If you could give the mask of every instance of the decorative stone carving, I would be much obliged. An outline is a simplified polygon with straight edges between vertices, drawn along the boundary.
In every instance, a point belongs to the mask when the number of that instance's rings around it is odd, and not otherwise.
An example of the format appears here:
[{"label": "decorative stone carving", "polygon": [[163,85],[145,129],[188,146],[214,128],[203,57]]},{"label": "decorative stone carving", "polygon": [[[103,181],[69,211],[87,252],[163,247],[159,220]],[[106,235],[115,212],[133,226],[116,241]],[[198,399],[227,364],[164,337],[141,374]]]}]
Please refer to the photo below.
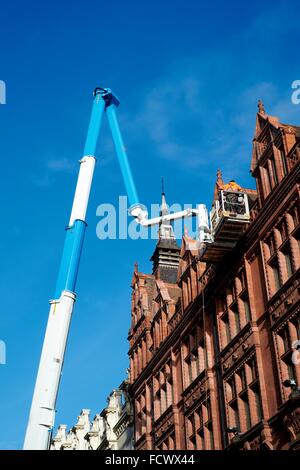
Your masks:
[{"label": "decorative stone carving", "polygon": [[101,414],[96,414],[92,422],[89,420],[90,410],[83,409],[80,414],[77,422],[70,431],[66,431],[67,425],[59,425],[57,432],[51,443],[51,450],[95,450],[99,449],[126,450],[133,450],[133,410],[127,394],[126,387],[127,382],[123,382],[120,389],[113,390],[108,399],[108,406],[102,410]]}]

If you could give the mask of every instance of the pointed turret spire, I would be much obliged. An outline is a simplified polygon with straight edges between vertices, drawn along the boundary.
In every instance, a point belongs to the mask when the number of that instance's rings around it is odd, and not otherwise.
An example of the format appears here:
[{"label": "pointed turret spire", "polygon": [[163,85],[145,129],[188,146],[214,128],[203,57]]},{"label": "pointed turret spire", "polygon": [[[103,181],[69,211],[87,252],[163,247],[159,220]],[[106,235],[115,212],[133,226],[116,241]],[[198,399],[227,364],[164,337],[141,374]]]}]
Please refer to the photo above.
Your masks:
[{"label": "pointed turret spire", "polygon": [[[158,236],[159,234],[159,239],[175,239],[175,237],[171,223],[169,220],[164,220],[160,222]],[[164,189],[164,181],[162,177],[162,193],[161,195],[162,199],[160,209],[160,216],[163,217],[169,214],[169,209],[166,201]]]},{"label": "pointed turret spire", "polygon": [[216,177],[217,175],[217,183],[221,185],[223,184],[222,172],[221,169],[218,169],[217,172]]},{"label": "pointed turret spire", "polygon": [[162,191],[161,195],[162,199],[160,210],[160,216],[163,216],[169,214],[169,210],[166,201],[164,189],[164,180],[162,176]]},{"label": "pointed turret spire", "polygon": [[219,190],[223,188],[224,184],[223,177],[222,178],[222,173],[221,169],[218,169],[216,175],[217,177],[214,190],[214,200],[217,200],[218,198],[218,196]]},{"label": "pointed turret spire", "polygon": [[263,102],[260,98],[258,101],[258,110],[259,114],[265,115],[266,114]]}]

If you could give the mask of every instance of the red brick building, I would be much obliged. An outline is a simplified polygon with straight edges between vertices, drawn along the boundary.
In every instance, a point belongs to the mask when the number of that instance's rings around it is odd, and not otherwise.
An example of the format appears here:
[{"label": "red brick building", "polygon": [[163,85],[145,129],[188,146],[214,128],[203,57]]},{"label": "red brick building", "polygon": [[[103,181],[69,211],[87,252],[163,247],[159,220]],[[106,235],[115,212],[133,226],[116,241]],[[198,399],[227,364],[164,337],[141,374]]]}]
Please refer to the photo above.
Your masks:
[{"label": "red brick building", "polygon": [[[299,293],[300,237],[299,191],[300,127],[283,124],[265,112],[263,104],[259,102],[253,146],[251,173],[256,182],[257,191],[238,188],[248,194],[251,218],[235,247],[217,257],[215,262],[204,262],[199,245],[185,234],[180,249],[176,242],[170,225],[160,225],[159,238],[153,257],[153,274],[140,273],[136,264],[132,281],[132,321],[129,333],[130,349],[130,392],[135,408],[135,449],[220,449],[229,448],[252,449],[300,449],[300,393],[296,387],[300,382],[300,365],[296,365],[298,354],[295,341],[300,339]],[[214,195],[215,202],[221,189],[238,186],[232,182],[225,186],[219,170]],[[162,211],[167,211],[163,194]],[[288,383],[289,378],[297,381]]]}]

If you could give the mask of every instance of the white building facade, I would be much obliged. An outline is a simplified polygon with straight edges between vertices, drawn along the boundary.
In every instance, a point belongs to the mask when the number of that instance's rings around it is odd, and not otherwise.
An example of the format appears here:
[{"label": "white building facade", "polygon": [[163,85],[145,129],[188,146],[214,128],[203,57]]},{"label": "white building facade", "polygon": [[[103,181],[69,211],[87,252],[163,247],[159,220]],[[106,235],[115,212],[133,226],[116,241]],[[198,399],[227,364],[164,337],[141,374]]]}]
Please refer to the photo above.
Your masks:
[{"label": "white building facade", "polygon": [[90,419],[90,410],[86,409],[82,410],[75,425],[71,429],[67,430],[67,426],[63,424],[59,425],[55,436],[51,442],[51,450],[134,450],[134,429],[133,408],[130,402],[127,392],[128,382],[124,381],[118,389],[113,390],[107,399],[108,403],[107,407],[103,409],[101,413],[95,415],[92,421]]}]

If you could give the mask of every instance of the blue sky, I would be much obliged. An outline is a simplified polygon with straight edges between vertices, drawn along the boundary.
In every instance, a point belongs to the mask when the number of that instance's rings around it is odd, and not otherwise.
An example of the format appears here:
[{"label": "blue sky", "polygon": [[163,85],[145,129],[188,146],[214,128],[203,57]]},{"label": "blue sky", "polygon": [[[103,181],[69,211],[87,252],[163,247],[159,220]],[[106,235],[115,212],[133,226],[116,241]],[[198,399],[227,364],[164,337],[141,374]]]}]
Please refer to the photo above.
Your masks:
[{"label": "blue sky", "polygon": [[[291,104],[291,82],[300,78],[298,2],[249,2],[155,1],[87,1],[61,2],[18,1],[2,2],[0,40],[0,80],[5,80],[7,87],[7,104],[0,107],[1,202],[2,224],[0,239],[1,273],[0,294],[1,298],[0,337],[7,344],[7,365],[0,367],[0,449],[21,448],[49,309],[48,301],[53,295],[59,262],[75,186],[79,159],[82,154],[95,86],[110,86],[122,100],[118,114],[141,201],[148,205],[160,199],[160,176],[164,175],[168,203],[211,203],[216,171],[221,166],[225,180],[235,178],[242,186],[255,187],[249,175],[251,148],[258,99],[263,98],[267,112],[279,116],[283,122],[300,124],[300,107]],[[96,207],[103,202],[116,204],[124,188],[108,129],[104,122],[97,153],[98,160],[88,213],[88,228],[77,287],[78,298],[73,319],[57,407],[57,423],[74,424],[81,408],[90,408],[93,414],[104,407],[108,393],[123,380],[127,366],[127,334],[130,323],[130,284],[134,261],[138,260],[140,269],[150,273],[149,259],[156,243],[150,240],[99,240],[96,236]]]}]

